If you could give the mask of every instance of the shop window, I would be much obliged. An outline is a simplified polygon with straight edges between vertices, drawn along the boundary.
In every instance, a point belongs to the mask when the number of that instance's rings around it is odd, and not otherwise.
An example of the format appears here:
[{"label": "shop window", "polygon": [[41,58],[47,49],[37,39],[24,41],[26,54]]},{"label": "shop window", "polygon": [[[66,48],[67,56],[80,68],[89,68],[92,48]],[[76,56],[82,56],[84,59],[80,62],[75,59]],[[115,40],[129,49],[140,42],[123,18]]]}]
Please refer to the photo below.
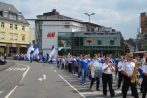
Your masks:
[{"label": "shop window", "polygon": [[98,45],[102,45],[102,40],[98,40],[97,43]]},{"label": "shop window", "polygon": [[110,40],[110,45],[114,45],[114,40]]},{"label": "shop window", "polygon": [[4,22],[1,22],[1,27],[4,28]]},{"label": "shop window", "polygon": [[25,26],[22,26],[22,30],[25,30]]},{"label": "shop window", "polygon": [[25,35],[22,35],[22,41],[25,41]]},{"label": "shop window", "polygon": [[17,25],[15,25],[15,29],[17,29]]},{"label": "shop window", "polygon": [[1,39],[5,39],[5,34],[3,32],[1,35]]},{"label": "shop window", "polygon": [[13,29],[13,24],[10,24],[10,29]]}]

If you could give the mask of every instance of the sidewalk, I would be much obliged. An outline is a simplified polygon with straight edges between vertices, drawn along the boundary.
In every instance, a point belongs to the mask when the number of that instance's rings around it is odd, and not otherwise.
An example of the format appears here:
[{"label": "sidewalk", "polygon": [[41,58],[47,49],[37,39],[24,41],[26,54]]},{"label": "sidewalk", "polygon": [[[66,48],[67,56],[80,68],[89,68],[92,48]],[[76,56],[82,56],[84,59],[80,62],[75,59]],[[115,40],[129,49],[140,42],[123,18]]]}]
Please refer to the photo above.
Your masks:
[{"label": "sidewalk", "polygon": [[10,62],[8,62],[4,65],[0,65],[0,71],[2,71],[6,69],[15,64],[16,63]]}]

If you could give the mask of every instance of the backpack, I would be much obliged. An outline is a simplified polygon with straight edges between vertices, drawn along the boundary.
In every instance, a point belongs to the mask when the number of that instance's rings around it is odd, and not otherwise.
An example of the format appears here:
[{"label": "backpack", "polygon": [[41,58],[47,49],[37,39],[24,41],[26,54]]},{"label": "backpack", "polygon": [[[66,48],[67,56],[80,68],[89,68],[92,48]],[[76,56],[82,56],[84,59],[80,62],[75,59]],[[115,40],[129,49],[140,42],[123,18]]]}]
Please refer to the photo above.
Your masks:
[{"label": "backpack", "polygon": [[95,76],[97,77],[101,77],[103,72],[102,69],[102,63],[96,63],[95,66]]}]

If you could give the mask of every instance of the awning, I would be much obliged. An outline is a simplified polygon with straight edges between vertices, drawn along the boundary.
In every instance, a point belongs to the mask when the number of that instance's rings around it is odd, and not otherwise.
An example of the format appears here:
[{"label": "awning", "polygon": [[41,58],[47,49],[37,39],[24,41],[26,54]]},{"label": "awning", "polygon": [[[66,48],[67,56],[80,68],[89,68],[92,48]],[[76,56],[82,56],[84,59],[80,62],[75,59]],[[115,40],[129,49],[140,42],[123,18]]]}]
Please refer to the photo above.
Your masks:
[{"label": "awning", "polygon": [[0,44],[0,46],[6,46],[6,44]]}]

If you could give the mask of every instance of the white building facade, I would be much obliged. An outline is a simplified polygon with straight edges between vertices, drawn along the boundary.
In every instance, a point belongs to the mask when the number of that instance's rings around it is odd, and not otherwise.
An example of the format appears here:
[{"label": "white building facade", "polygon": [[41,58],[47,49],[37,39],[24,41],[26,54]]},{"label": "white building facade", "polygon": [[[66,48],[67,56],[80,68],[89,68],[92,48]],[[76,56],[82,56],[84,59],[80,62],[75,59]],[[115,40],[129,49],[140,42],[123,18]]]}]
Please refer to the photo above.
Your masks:
[{"label": "white building facade", "polygon": [[[44,56],[46,53],[50,53],[51,51],[52,46],[54,45],[56,51],[54,55],[56,57],[58,54],[58,47],[59,49],[58,44],[58,32],[73,32],[86,31],[86,25],[82,24],[82,23],[71,20],[67,20],[63,21],[65,20],[59,21],[61,20],[57,21],[54,21],[55,20],[51,21],[43,21],[42,28],[42,51]],[[53,35],[51,34],[54,33],[54,36],[49,37],[46,35],[50,34]]]}]

